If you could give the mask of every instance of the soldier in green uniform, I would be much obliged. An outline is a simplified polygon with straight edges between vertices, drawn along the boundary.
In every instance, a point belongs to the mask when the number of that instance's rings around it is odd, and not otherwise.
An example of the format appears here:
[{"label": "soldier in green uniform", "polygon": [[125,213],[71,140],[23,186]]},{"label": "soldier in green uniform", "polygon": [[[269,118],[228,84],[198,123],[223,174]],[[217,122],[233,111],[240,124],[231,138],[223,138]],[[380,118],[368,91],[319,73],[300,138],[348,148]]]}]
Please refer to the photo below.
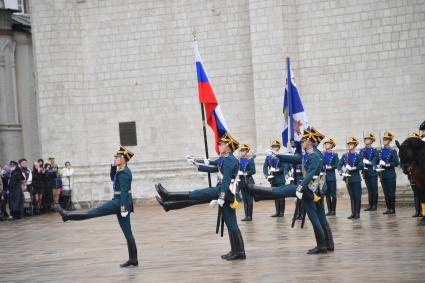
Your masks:
[{"label": "soldier in green uniform", "polygon": [[253,205],[253,197],[251,193],[247,190],[247,184],[251,183],[254,184],[253,176],[256,172],[254,158],[249,156],[250,146],[246,144],[242,144],[240,148],[239,169],[239,177],[240,181],[239,185],[243,200],[244,206],[245,217],[240,221],[252,221]]},{"label": "soldier in green uniform", "polygon": [[246,259],[243,239],[237,223],[235,208],[238,208],[239,194],[235,189],[238,173],[239,163],[233,152],[238,149],[239,144],[229,133],[225,133],[225,135],[220,139],[219,146],[220,157],[216,160],[211,161],[205,160],[202,164],[197,160],[193,160],[193,163],[200,172],[218,173],[219,180],[216,186],[190,191],[170,192],[165,189],[161,184],[157,184],[155,187],[159,195],[156,198],[159,204],[163,207],[166,212],[204,203],[210,203],[210,205],[219,205],[223,215],[224,222],[227,228],[229,236],[231,248],[230,252],[221,257],[226,260],[242,260]]},{"label": "soldier in green uniform", "polygon": [[123,267],[138,266],[137,249],[135,240],[131,228],[130,217],[130,213],[133,212],[133,204],[131,190],[132,174],[127,164],[134,155],[134,154],[127,149],[121,146],[114,156],[114,165],[111,165],[110,173],[110,177],[113,182],[113,187],[114,195],[113,199],[94,209],[87,211],[67,211],[58,206],[58,210],[64,222],[71,220],[83,220],[110,215],[116,215],[123,233],[127,241],[129,260],[119,266]]},{"label": "soldier in green uniform", "polygon": [[351,210],[352,212],[348,219],[360,219],[361,199],[361,195],[362,193],[360,171],[364,168],[362,156],[356,152],[356,148],[359,143],[358,139],[354,137],[350,137],[347,142],[348,147],[349,151],[342,156],[338,163],[338,169],[339,173],[343,176],[346,183],[351,202]]},{"label": "soldier in green uniform", "polygon": [[323,207],[320,203],[320,198],[316,195],[321,189],[320,174],[323,168],[323,162],[321,152],[315,147],[323,141],[324,136],[312,127],[310,130],[305,129],[301,140],[301,145],[305,152],[304,156],[297,155],[279,154],[274,154],[281,162],[295,164],[302,164],[303,178],[299,185],[294,184],[282,185],[276,188],[270,188],[258,186],[252,184],[248,185],[249,190],[256,195],[266,196],[269,199],[278,199],[284,197],[296,197],[301,200],[309,218],[312,224],[316,240],[317,246],[307,252],[309,254],[317,254],[326,253],[329,251],[334,251],[334,243],[331,229],[324,212]]},{"label": "soldier in green uniform", "polygon": [[[269,151],[268,150],[269,155],[267,155],[265,161],[263,165],[263,173],[265,177],[270,183],[272,188],[275,188],[285,184],[285,177],[287,173],[290,169],[290,165],[287,163],[280,162],[279,159],[274,156],[274,154],[278,154],[280,149],[282,145],[278,140],[274,140],[271,144]],[[285,210],[285,198],[280,199],[275,199],[275,205],[276,213],[270,217],[283,217]]]},{"label": "soldier in green uniform", "polygon": [[368,192],[368,206],[365,211],[377,211],[378,192],[378,188],[377,175],[376,168],[379,161],[378,150],[372,146],[372,145],[375,140],[375,135],[372,133],[370,133],[364,137],[365,148],[360,150],[360,154],[363,159],[364,168],[362,171],[362,175],[366,185]]},{"label": "soldier in green uniform", "polygon": [[394,138],[393,134],[389,132],[385,132],[383,138],[383,148],[379,152],[379,162],[378,166],[381,171],[380,175],[381,183],[384,192],[387,210],[382,214],[387,214],[391,215],[395,214],[396,195],[396,176],[395,167],[399,166],[400,163],[398,155],[396,150],[391,148],[391,143]]},{"label": "soldier in green uniform", "polygon": [[336,182],[336,178],[335,171],[339,160],[338,155],[333,149],[335,148],[336,144],[335,140],[331,138],[324,140],[324,147],[325,151],[323,154],[323,158],[324,168],[326,173],[325,177],[326,183],[326,199],[328,210],[327,216],[334,216],[335,214],[337,201]]}]

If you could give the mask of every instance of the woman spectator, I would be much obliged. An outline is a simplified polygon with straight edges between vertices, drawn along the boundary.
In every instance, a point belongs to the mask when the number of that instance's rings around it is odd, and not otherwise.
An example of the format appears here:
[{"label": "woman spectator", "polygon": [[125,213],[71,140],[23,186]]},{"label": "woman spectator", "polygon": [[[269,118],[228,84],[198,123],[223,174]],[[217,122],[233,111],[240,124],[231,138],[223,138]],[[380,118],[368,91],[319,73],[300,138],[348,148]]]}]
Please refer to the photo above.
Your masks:
[{"label": "woman spectator", "polygon": [[71,210],[72,201],[71,203],[72,189],[72,181],[74,173],[74,169],[69,161],[68,161],[66,162],[65,163],[65,168],[61,170],[62,181],[63,185],[63,190],[61,196],[60,202],[62,207],[67,210]]},{"label": "woman spectator", "polygon": [[43,167],[43,163],[44,163],[42,159],[40,159],[36,162],[34,162],[33,173],[33,182],[34,198],[35,214],[40,214],[41,212],[42,206],[43,196],[45,189],[45,180],[46,182],[45,170]]},{"label": "woman spectator", "polygon": [[63,189],[61,176],[59,172],[59,169],[57,164],[53,164],[51,168],[52,168],[51,173],[52,175],[50,180],[53,194],[53,203],[54,205],[52,210],[55,210],[56,206],[59,204],[59,200],[60,194]]},{"label": "woman spectator", "polygon": [[50,163],[46,163],[45,165],[44,163],[45,175],[46,185],[43,198],[43,204],[44,212],[49,212],[54,211],[53,207],[54,199],[53,194],[53,190],[56,186],[56,173],[53,172],[52,166]]}]

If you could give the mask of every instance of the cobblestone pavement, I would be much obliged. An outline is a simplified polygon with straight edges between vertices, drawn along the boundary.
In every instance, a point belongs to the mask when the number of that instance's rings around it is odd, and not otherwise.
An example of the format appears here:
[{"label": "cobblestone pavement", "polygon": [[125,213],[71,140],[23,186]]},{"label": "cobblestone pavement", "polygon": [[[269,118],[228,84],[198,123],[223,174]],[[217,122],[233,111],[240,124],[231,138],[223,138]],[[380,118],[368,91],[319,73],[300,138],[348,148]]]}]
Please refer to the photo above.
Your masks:
[{"label": "cobblestone pavement", "polygon": [[[229,245],[227,235],[222,238],[215,234],[216,210],[204,205],[166,213],[153,202],[139,205],[132,217],[132,224],[139,251],[139,268],[120,269],[119,264],[127,259],[126,243],[115,217],[111,216],[84,221],[63,223],[58,214],[45,215],[12,222],[0,222],[0,282],[260,282],[425,282],[425,227],[416,226],[417,219],[411,218],[412,208],[399,208],[396,216],[385,216],[379,212],[361,212],[361,219],[354,221],[346,219],[348,208],[342,201],[338,203],[337,216],[329,218],[334,233],[336,252],[323,255],[306,255],[306,250],[314,246],[313,232],[309,222],[304,229],[299,229],[299,221],[294,229],[290,228],[294,200],[287,200],[287,215],[279,219],[269,217],[273,212],[275,203],[269,202],[256,203],[254,207],[254,221],[250,223],[239,222],[245,242],[247,261],[228,262],[221,260],[220,255],[228,251]],[[238,215],[240,220],[243,212],[239,210]]]}]

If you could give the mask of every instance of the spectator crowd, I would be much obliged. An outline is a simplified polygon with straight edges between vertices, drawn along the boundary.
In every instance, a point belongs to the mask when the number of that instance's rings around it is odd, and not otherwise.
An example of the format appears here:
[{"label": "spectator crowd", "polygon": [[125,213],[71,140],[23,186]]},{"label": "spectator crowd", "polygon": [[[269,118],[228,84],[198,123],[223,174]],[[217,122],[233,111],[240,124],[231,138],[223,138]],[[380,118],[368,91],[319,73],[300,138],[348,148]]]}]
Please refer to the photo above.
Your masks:
[{"label": "spectator crowd", "polygon": [[69,161],[65,162],[64,167],[60,169],[54,157],[49,157],[46,164],[42,158],[33,163],[32,170],[28,165],[28,161],[24,158],[17,161],[11,161],[3,167],[0,163],[0,220],[15,220],[30,216],[42,214],[56,211],[56,207],[59,203],[64,209],[73,209],[71,200],[72,188],[72,181],[74,173],[74,169]]}]

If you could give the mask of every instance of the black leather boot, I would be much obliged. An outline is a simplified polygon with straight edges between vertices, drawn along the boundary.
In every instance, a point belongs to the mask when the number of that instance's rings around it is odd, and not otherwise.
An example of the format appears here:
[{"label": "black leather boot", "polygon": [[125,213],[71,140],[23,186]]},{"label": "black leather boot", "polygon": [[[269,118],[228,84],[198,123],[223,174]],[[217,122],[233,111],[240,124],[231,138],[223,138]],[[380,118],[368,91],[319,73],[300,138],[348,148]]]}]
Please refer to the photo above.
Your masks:
[{"label": "black leather boot", "polygon": [[69,220],[83,220],[88,219],[88,215],[87,212],[83,211],[69,211],[65,210],[59,205],[57,205],[57,210],[62,217],[63,222],[65,222]]},{"label": "black leather boot", "polygon": [[244,244],[243,239],[241,233],[239,229],[232,231],[235,241],[235,249],[234,253],[233,253],[227,257],[225,259],[229,261],[234,260],[242,260],[246,259],[246,256],[244,248]]},{"label": "black leather boot", "polygon": [[351,200],[351,214],[348,218],[347,216],[347,219],[350,219],[354,218],[355,214],[355,205],[354,200]]},{"label": "black leather boot", "polygon": [[333,205],[333,211],[332,212],[334,217],[336,214],[336,208],[337,202],[337,198],[336,197],[332,199],[334,200],[332,201]]},{"label": "black leather boot", "polygon": [[414,198],[415,210],[415,214],[412,215],[412,217],[420,217],[421,215],[421,204],[419,198],[416,194],[414,194]]},{"label": "black leather boot", "polygon": [[373,206],[373,197],[371,192],[368,192],[368,206],[365,210],[364,208],[364,211],[371,211]]},{"label": "black leather boot", "polygon": [[[272,189],[269,187],[265,187],[259,186],[252,184],[248,184],[247,187],[249,191],[253,194],[263,196],[267,196],[271,197],[272,195]],[[271,198],[267,198],[265,199],[269,199]]]},{"label": "black leather boot", "polygon": [[253,205],[253,203],[252,203],[248,205],[247,204],[248,215],[246,219],[246,221],[252,221]]},{"label": "black leather boot", "polygon": [[372,209],[369,211],[376,211],[377,209],[378,196],[378,192],[377,191],[373,193],[372,196],[373,197],[372,202]]},{"label": "black leather boot", "polygon": [[170,210],[175,210],[180,209],[191,206],[200,204],[207,203],[206,201],[197,201],[193,200],[179,201],[164,201],[160,198],[157,196],[155,196],[155,197],[157,201],[164,209],[167,213]]},{"label": "black leather boot", "polygon": [[129,260],[119,266],[123,268],[133,266],[138,266],[137,249],[136,244],[134,239],[130,240],[127,240],[128,250],[129,256]]},{"label": "black leather boot", "polygon": [[280,202],[279,205],[279,213],[278,217],[284,217],[285,207],[286,203],[286,199],[284,198],[282,199],[280,199],[279,202]]},{"label": "black leather boot", "polygon": [[279,217],[280,211],[280,201],[281,200],[277,199],[275,201],[275,214],[271,215],[271,217]]},{"label": "black leather boot", "polygon": [[326,200],[328,211],[328,213],[326,213],[326,216],[330,216],[334,214],[332,214],[333,207],[332,200],[331,196],[326,196]]},{"label": "black leather boot", "polygon": [[313,225],[314,232],[317,244],[317,245],[315,248],[311,249],[306,253],[308,254],[316,254],[327,253],[327,247],[326,242],[325,235],[321,226],[322,225]]},{"label": "black leather boot", "polygon": [[360,217],[361,204],[361,200],[357,200],[353,203],[355,203],[354,217],[351,219],[359,219]]},{"label": "black leather boot", "polygon": [[390,202],[390,213],[388,213],[392,215],[396,214],[395,208],[396,202],[396,198],[395,193],[392,197],[391,195]]},{"label": "black leather boot", "polygon": [[383,214],[390,214],[390,203],[389,199],[388,194],[385,194],[385,200],[387,209],[384,213],[383,211]]},{"label": "black leather boot", "polygon": [[228,231],[229,239],[230,241],[231,249],[228,253],[221,256],[222,259],[226,259],[232,255],[236,251],[235,246],[235,239],[234,232],[229,230]]},{"label": "black leather boot", "polygon": [[189,200],[189,192],[169,192],[159,183],[155,185],[155,188],[158,193],[163,201],[168,201],[172,200],[177,201]]},{"label": "black leather boot", "polygon": [[327,249],[327,251],[334,251],[334,244],[332,232],[330,227],[329,224],[327,224],[322,226],[324,234],[325,234]]},{"label": "black leather boot", "polygon": [[246,202],[244,202],[244,208],[245,218],[241,219],[241,221],[248,221],[248,214],[249,216],[248,206]]}]

